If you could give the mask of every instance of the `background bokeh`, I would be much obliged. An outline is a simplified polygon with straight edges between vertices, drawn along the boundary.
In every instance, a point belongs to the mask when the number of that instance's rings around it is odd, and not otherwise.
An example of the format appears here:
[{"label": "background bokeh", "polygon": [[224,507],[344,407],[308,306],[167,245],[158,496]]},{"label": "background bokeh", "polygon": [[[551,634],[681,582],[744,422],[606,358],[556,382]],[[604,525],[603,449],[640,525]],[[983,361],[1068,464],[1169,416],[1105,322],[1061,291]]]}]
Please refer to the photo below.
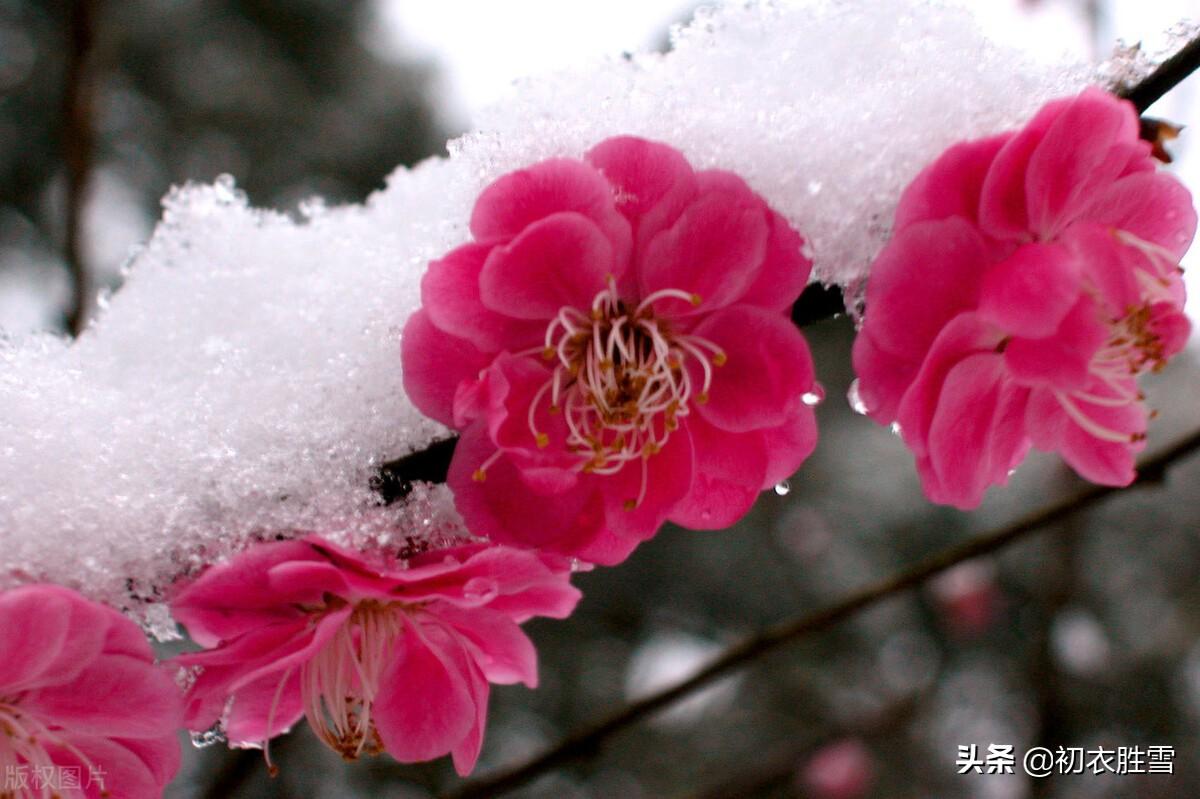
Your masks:
[{"label": "background bokeh", "polygon": [[[515,793],[526,797],[865,797],[1190,799],[1200,793],[1200,463],[1183,463],[1166,484],[1126,493],[990,558],[964,564],[933,582],[781,651],[614,739],[594,755]],[[668,46],[667,24],[689,16],[687,2],[477,2],[425,0],[94,0],[84,77],[92,130],[77,257],[102,291],[119,286],[121,265],[153,228],[160,198],[172,184],[233,174],[255,203],[290,209],[314,194],[331,203],[361,201],[395,166],[444,152],[446,139],[468,128],[473,110],[502,100],[519,76],[629,49]],[[528,625],[541,655],[542,687],[496,689],[480,772],[521,760],[618,705],[690,673],[725,646],[775,621],[823,606],[923,555],[1071,493],[1080,483],[1052,458],[1036,458],[971,515],[936,507],[923,500],[908,454],[898,439],[853,413],[845,401],[853,325],[843,317],[807,329],[828,398],[819,409],[822,445],[800,473],[731,531],[699,534],[667,529],[621,567],[578,576],[586,598],[571,620]],[[65,330],[71,295],[66,230],[72,128],[65,124],[76,3],[0,0],[0,331]],[[458,784],[447,762],[401,767],[386,757],[344,765],[302,726],[271,748],[281,774],[269,780],[260,755],[189,746],[171,797],[426,797]],[[977,5],[994,34],[1044,52],[1062,48],[1103,57],[1117,37],[1151,44],[1166,27],[1196,10],[1185,0],[981,0]],[[1035,781],[1015,775],[956,775],[960,744],[1032,746],[1174,746],[1174,775],[1079,776]],[[1151,450],[1200,425],[1200,369],[1191,350],[1150,383],[1149,397],[1162,414],[1153,429]],[[1195,78],[1163,101],[1154,113],[1200,127]],[[1185,135],[1176,148],[1178,169],[1193,188],[1200,188],[1200,148]]]}]

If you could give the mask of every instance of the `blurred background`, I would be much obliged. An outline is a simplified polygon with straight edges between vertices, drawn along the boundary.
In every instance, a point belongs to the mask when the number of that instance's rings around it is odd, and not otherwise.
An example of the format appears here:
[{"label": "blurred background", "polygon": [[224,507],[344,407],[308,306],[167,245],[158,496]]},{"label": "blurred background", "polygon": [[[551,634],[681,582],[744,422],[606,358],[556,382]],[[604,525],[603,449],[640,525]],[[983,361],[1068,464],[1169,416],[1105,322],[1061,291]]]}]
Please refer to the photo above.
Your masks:
[{"label": "blurred background", "polygon": [[[993,557],[964,564],[927,585],[756,662],[752,667],[616,737],[592,756],[512,794],[527,797],[727,797],[1063,799],[1190,799],[1200,792],[1200,465],[1183,463],[1165,485],[1128,492]],[[316,193],[331,203],[362,201],[397,166],[440,154],[482,105],[500,102],[519,77],[626,50],[668,47],[667,26],[690,17],[693,3],[674,0],[467,2],[463,0],[0,0],[0,334],[77,328],[102,294],[120,285],[122,264],[154,228],[159,200],[172,184],[232,174],[256,204],[289,209]],[[494,689],[488,737],[477,774],[524,759],[618,705],[687,675],[731,642],[775,622],[827,604],[919,557],[1078,490],[1080,484],[1052,458],[1034,459],[972,515],[928,505],[901,441],[849,410],[851,323],[842,317],[807,329],[828,398],[819,409],[823,444],[798,477],[769,494],[734,531],[704,534],[666,530],[621,567],[578,576],[586,598],[571,620],[528,625],[541,655],[542,687]],[[270,780],[260,754],[185,746],[185,765],[169,797],[427,797],[459,784],[447,761],[401,767],[385,756],[346,766],[301,726],[271,747],[281,774]],[[1036,53],[1106,57],[1118,37],[1154,49],[1169,26],[1197,10],[1191,0],[978,0],[979,12],[998,38],[1026,43]],[[1083,775],[1034,781],[1022,775],[957,775],[958,746],[1050,747],[1174,746],[1174,775]],[[1200,425],[1200,370],[1191,351],[1151,382],[1148,395],[1162,415],[1152,430],[1151,451]],[[1152,113],[1200,128],[1199,80],[1174,90]],[[1174,148],[1182,177],[1200,190],[1200,147],[1187,132]]]}]

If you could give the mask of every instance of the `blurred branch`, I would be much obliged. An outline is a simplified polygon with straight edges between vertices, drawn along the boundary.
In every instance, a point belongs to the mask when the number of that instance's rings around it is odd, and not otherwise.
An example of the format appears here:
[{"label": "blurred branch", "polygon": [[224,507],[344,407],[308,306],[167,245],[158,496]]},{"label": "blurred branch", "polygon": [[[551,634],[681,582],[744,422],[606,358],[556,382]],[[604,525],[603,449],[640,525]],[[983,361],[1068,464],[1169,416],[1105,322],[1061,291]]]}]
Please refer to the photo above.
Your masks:
[{"label": "blurred branch", "polygon": [[87,71],[93,48],[96,16],[99,0],[74,0],[69,6],[69,50],[65,73],[64,98],[63,156],[66,170],[65,224],[64,253],[72,283],[72,298],[68,316],[68,326],[72,334],[78,335],[86,323],[93,287],[82,253],[82,218],[90,178],[93,137],[92,119],[94,82]]},{"label": "blurred branch", "polygon": [[1157,67],[1152,73],[1133,85],[1119,88],[1115,93],[1119,96],[1131,101],[1140,113],[1144,113],[1151,105],[1180,83],[1200,67],[1200,35],[1197,35],[1175,54]]},{"label": "blurred branch", "polygon": [[[435,442],[426,448],[383,464],[371,483],[387,504],[402,499],[411,491],[413,482],[444,483],[457,439],[450,437]],[[1141,112],[1200,67],[1200,35],[1136,84],[1119,88],[1115,94],[1130,100]],[[845,313],[844,299],[840,287],[815,283],[808,286],[792,308],[791,318],[800,328]],[[1142,127],[1143,133],[1160,147],[1161,124],[1155,119]]]},{"label": "blurred branch", "polygon": [[[1124,489],[1106,486],[1090,486],[1079,493],[1006,526],[930,555],[901,572],[866,587],[832,606],[771,626],[763,632],[727,649],[724,654],[689,678],[631,704],[595,724],[570,735],[546,751],[521,764],[466,784],[461,790],[451,795],[455,799],[496,796],[519,786],[571,760],[592,755],[607,738],[703,688],[719,678],[809,634],[826,629],[883,600],[914,587],[960,563],[995,552]],[[1200,450],[1200,429],[1141,464],[1133,485],[1164,482],[1166,471],[1176,462]]]}]

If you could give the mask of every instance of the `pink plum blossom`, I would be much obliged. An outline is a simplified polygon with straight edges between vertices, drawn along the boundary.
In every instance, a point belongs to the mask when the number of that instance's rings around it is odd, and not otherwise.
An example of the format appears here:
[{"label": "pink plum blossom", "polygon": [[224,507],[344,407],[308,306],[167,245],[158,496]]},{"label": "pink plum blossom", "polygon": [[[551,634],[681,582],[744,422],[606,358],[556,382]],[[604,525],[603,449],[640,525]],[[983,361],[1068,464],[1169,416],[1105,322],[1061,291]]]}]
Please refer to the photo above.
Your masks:
[{"label": "pink plum blossom", "polygon": [[313,536],[300,540],[265,543],[205,572],[172,602],[172,613],[205,650],[180,656],[173,661],[184,667],[200,667],[185,697],[186,725],[204,731],[218,724],[233,746],[259,745],[286,731],[303,716],[323,742],[347,759],[386,751],[402,762],[424,761],[449,753],[459,774],[470,773],[481,750],[490,683],[537,685],[536,651],[518,625],[533,616],[567,617],[581,594],[569,584],[570,562],[561,557],[483,543],[427,551],[406,559],[358,554]]},{"label": "pink plum blossom", "polygon": [[760,491],[793,473],[816,446],[815,412],[802,400],[815,386],[810,352],[788,314],[811,274],[802,237],[737,175],[721,170],[694,171],[681,154],[665,144],[621,136],[600,142],[581,160],[558,157],[506,175],[483,189],[469,222],[474,239],[431,264],[422,284],[423,308],[409,320],[402,338],[405,390],[422,412],[462,432],[447,479],[469,530],[497,541],[535,546],[606,564],[618,563],[667,520],[696,529],[726,528],[747,511]]},{"label": "pink plum blossom", "polygon": [[1179,261],[1192,239],[1197,221],[1188,190],[1174,177],[1157,171],[1150,144],[1139,139],[1139,121],[1133,105],[1094,88],[1076,97],[1048,103],[1022,130],[953,146],[916,178],[900,199],[893,237],[874,263],[868,285],[866,319],[852,352],[862,403],[875,421],[895,424],[915,456],[926,494],[934,501],[966,508],[977,506],[988,486],[1003,483],[1032,447],[1057,452],[1085,479],[1108,485],[1128,485],[1134,478],[1135,454],[1144,448],[1148,414],[1136,378],[1161,367],[1183,347],[1189,331]]},{"label": "pink plum blossom", "polygon": [[4,775],[0,795],[17,799],[53,796],[74,799],[146,799],[159,796],[180,766],[180,751],[177,734],[181,719],[181,692],[167,671],[156,665],[146,637],[134,623],[113,609],[95,603],[66,588],[43,584],[18,587],[0,595],[0,775]]}]

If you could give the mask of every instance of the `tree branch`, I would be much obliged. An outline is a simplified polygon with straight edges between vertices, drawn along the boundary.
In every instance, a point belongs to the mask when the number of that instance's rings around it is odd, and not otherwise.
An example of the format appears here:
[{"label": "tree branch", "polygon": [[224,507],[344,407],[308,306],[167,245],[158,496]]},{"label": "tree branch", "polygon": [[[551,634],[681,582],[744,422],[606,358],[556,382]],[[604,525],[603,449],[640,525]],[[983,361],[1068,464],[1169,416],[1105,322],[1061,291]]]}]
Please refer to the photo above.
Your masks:
[{"label": "tree branch", "polygon": [[[724,654],[689,678],[631,704],[595,724],[570,735],[551,748],[524,763],[466,784],[458,792],[451,794],[452,799],[468,799],[497,796],[567,762],[594,752],[607,738],[759,658],[806,635],[826,629],[883,600],[914,587],[960,563],[995,552],[1039,530],[1064,519],[1122,490],[1116,487],[1091,486],[1073,496],[1027,516],[1011,524],[933,554],[897,574],[877,582],[826,608],[778,624],[726,650]],[[1200,450],[1199,429],[1162,452],[1142,462],[1133,485],[1161,483],[1170,465]]]},{"label": "tree branch", "polygon": [[[452,437],[434,442],[428,447],[383,464],[371,483],[388,504],[407,496],[414,482],[421,481],[433,483],[444,483],[457,438]],[[1116,94],[1131,101],[1141,113],[1200,67],[1200,36],[1199,35],[1137,84],[1117,89]],[[810,284],[793,306],[791,317],[798,326],[802,327],[846,313],[840,287]],[[1157,120],[1143,126],[1143,135],[1160,145],[1159,139],[1161,128]]]},{"label": "tree branch", "polygon": [[77,0],[69,5],[69,53],[65,73],[62,145],[66,176],[64,255],[71,279],[72,299],[66,319],[70,332],[77,336],[86,323],[93,286],[82,252],[82,218],[89,183],[93,137],[92,123],[93,81],[87,71],[93,46],[97,6],[95,0]]}]

